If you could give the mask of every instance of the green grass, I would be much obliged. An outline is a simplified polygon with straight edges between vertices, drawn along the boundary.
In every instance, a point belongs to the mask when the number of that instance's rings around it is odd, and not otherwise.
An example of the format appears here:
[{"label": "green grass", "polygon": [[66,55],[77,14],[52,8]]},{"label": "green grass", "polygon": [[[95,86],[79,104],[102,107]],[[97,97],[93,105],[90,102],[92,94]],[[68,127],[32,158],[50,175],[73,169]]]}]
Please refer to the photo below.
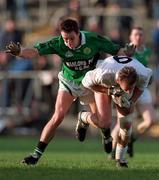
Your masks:
[{"label": "green grass", "polygon": [[129,160],[129,169],[117,169],[114,162],[108,161],[106,155],[103,151],[100,139],[87,139],[85,142],[81,143],[73,139],[69,139],[55,138],[55,140],[50,143],[45,153],[39,162],[36,166],[27,166],[20,163],[24,156],[31,152],[34,148],[38,140],[37,138],[22,138],[0,137],[0,180],[64,180],[115,180],[119,179],[126,180],[159,180],[159,142],[150,140],[142,142],[136,142],[135,147],[136,152],[135,157]]}]

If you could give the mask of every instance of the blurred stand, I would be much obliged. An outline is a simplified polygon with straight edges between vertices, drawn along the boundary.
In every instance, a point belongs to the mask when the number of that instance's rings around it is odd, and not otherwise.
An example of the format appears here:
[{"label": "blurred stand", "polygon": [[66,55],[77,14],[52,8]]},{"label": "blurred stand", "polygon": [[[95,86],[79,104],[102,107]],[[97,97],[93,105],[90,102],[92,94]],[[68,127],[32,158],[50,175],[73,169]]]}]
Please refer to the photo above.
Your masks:
[{"label": "blurred stand", "polygon": [[[0,0],[0,7],[1,12],[0,21],[0,45],[1,51],[5,49],[6,44],[10,41],[19,42],[23,45],[28,46],[33,46],[34,43],[49,39],[53,36],[59,35],[58,25],[61,20],[66,17],[70,17],[75,18],[79,21],[80,29],[93,31],[110,37],[113,41],[119,43],[122,47],[128,40],[128,35],[132,25],[138,25],[143,26],[147,35],[147,41],[150,47],[154,46],[154,62],[156,89],[155,94],[156,104],[159,102],[158,97],[159,88],[158,55],[158,29],[157,24],[154,28],[153,42],[151,34],[153,30],[153,23],[159,19],[158,11],[159,1],[157,0],[134,1],[130,0],[62,0],[64,1],[55,0]],[[55,99],[58,87],[57,73],[61,66],[61,61],[59,57],[55,55],[48,57],[41,57],[32,61],[32,63],[27,60],[20,60],[7,55],[1,52],[0,55],[0,98],[0,132],[3,134],[8,131],[8,132],[24,134],[36,134],[45,123],[45,119],[49,119],[50,113],[54,107]],[[80,107],[78,100],[69,112],[71,116],[66,123],[64,121],[64,130],[72,128],[74,118],[75,120]]]},{"label": "blurred stand", "polygon": [[158,107],[159,107],[159,19],[155,21],[155,25],[152,32],[152,44],[154,55],[154,74],[155,90],[155,106]]},{"label": "blurred stand", "polygon": [[[55,103],[55,99],[53,96],[52,92],[52,88],[58,86],[56,85],[57,81],[56,79],[57,77],[57,73],[56,71],[48,70],[33,70],[35,71],[21,72],[16,72],[16,73],[12,71],[4,72],[0,72],[0,76],[2,80],[4,78],[8,80],[12,79],[19,80],[30,79],[31,81],[29,85],[25,90],[26,91],[25,95],[22,100],[23,101],[19,101],[20,98],[17,96],[21,96],[19,92],[19,94],[17,94],[17,90],[12,90],[13,93],[15,93],[10,100],[12,103],[8,106],[4,106],[6,107],[1,106],[0,111],[0,133],[3,134],[7,134],[13,132],[15,133],[14,128],[19,128],[19,133],[21,128],[23,134],[23,128],[32,127],[33,127],[36,132],[40,132],[38,131],[44,126],[42,125],[46,123],[45,121],[46,117],[50,116],[50,111],[52,111],[53,105],[54,101]],[[22,87],[17,84],[16,88],[18,88],[18,92],[22,91]],[[28,128],[28,135],[30,134],[30,130]],[[1,84],[1,93],[3,88]],[[26,129],[25,132],[26,134]]]}]

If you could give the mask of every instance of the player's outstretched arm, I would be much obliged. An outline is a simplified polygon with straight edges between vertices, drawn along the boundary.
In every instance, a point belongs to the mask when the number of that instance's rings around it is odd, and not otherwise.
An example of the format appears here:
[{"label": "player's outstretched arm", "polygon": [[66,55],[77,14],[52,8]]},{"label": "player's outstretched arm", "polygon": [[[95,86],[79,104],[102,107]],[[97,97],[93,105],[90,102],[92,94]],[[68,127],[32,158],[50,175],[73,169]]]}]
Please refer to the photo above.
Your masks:
[{"label": "player's outstretched arm", "polygon": [[39,54],[37,49],[35,48],[22,48],[20,44],[21,43],[17,43],[11,42],[6,46],[6,51],[4,52],[12,54],[13,56],[17,56],[25,58],[30,58],[28,59],[32,58],[37,57]]}]

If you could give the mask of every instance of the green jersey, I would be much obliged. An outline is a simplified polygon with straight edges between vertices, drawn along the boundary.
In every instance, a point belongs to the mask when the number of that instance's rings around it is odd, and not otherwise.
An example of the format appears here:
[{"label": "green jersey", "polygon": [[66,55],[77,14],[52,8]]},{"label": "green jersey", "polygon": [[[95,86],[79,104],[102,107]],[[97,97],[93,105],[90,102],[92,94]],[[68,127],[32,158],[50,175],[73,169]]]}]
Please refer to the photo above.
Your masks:
[{"label": "green jersey", "polygon": [[80,84],[87,71],[94,69],[99,58],[99,56],[100,52],[104,52],[112,55],[116,55],[120,48],[120,46],[112,42],[107,38],[101,36],[95,33],[83,31],[81,31],[81,45],[75,49],[71,49],[66,46],[62,37],[63,36],[59,36],[55,37],[48,41],[43,43],[39,43],[34,46],[34,47],[38,49],[39,54],[42,55],[56,54],[60,56],[62,60],[62,69],[64,77],[65,78],[69,80],[73,81],[78,84]]},{"label": "green jersey", "polygon": [[142,51],[136,51],[133,56],[135,58],[145,66],[147,67],[148,66],[148,62],[150,57],[152,53],[151,49],[144,47],[144,50]]}]

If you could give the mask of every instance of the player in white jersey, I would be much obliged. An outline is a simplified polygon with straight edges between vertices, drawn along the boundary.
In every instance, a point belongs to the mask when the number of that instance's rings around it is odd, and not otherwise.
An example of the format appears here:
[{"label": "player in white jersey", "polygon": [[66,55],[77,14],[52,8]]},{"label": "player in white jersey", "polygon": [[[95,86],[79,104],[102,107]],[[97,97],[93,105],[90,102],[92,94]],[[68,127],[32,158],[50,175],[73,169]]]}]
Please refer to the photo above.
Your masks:
[{"label": "player in white jersey", "polygon": [[[111,121],[112,117],[111,110],[111,101],[113,100],[116,106],[118,119],[120,125],[120,129],[118,134],[117,141],[116,153],[115,157],[117,162],[117,166],[122,167],[128,167],[127,163],[125,159],[125,155],[127,148],[128,140],[131,134],[131,128],[132,120],[131,115],[134,109],[134,106],[137,100],[147,86],[152,73],[150,69],[145,67],[139,62],[135,59],[124,56],[112,56],[114,57],[109,57],[99,63],[95,69],[91,71],[87,72],[83,80],[82,79],[82,83],[86,88],[90,89],[95,92],[95,98],[97,93],[103,93],[107,94],[105,104],[101,105],[104,106],[107,112],[107,121]],[[87,124],[91,124],[96,126],[99,122],[92,124],[92,121],[90,121],[93,115],[89,112],[81,112],[77,128],[80,126],[80,122]],[[98,107],[100,111],[100,107]]]},{"label": "player in white jersey", "polygon": [[[134,118],[133,123],[134,123],[133,130],[131,137],[128,144],[128,153],[130,157],[133,157],[134,155],[134,150],[133,146],[134,142],[148,131],[155,122],[156,122],[157,118],[155,110],[153,106],[152,96],[150,91],[149,88],[145,88],[144,91],[137,101],[136,105],[136,109],[139,114],[139,116],[140,114],[142,119],[140,122],[136,121],[138,119]],[[144,38],[144,31],[142,27],[140,27],[136,26],[138,27],[133,27],[130,34],[130,43],[136,45],[136,49],[133,55],[133,57],[137,59],[140,62],[146,67],[148,67],[149,61],[152,54],[152,50],[151,49],[146,47],[145,45]],[[111,156],[109,156],[109,159],[114,159],[115,157],[115,152],[116,144],[114,138],[113,140],[113,144]],[[112,136],[115,137],[118,132],[119,125],[117,124],[116,124],[112,131]]]}]

